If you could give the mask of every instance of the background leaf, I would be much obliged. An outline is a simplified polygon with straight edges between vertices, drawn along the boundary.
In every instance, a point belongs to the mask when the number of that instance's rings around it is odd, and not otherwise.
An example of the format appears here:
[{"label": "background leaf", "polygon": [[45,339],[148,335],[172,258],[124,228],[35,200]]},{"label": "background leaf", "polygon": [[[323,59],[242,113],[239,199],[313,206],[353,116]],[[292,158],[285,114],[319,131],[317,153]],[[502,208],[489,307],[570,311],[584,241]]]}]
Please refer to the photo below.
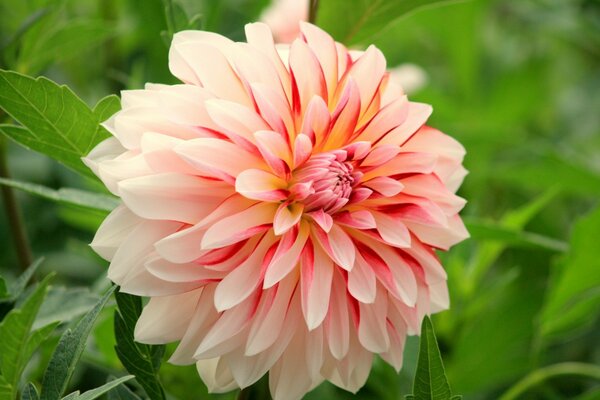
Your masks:
[{"label": "background leaf", "polygon": [[53,354],[43,379],[40,398],[43,400],[59,400],[65,391],[76,366],[84,350],[87,338],[92,330],[94,322],[112,294],[114,286],[101,298],[93,309],[77,324],[73,330],[68,329],[63,334]]},{"label": "background leaf", "polygon": [[108,136],[106,130],[99,125],[118,109],[118,99],[114,96],[109,96],[101,100],[92,110],[67,87],[58,85],[47,78],[42,77],[35,79],[12,71],[0,71],[0,108],[21,124],[23,128],[7,125],[0,126],[0,132],[28,148],[46,154],[85,176],[94,177],[93,173],[82,163],[81,158],[89,153],[93,147]]},{"label": "background leaf", "polygon": [[423,320],[421,329],[420,344],[417,368],[414,381],[413,390],[413,394],[410,398],[416,400],[449,400],[453,398],[452,394],[445,372],[440,352],[431,321],[427,315]]},{"label": "background leaf", "polygon": [[119,204],[119,200],[113,196],[71,188],[63,188],[56,190],[40,185],[27,182],[23,182],[0,178],[0,184],[22,190],[28,193],[57,202],[65,204],[78,206],[101,211],[111,211]]},{"label": "background leaf", "polygon": [[[30,331],[37,314],[46,294],[52,275],[49,275],[41,282],[19,308],[11,310],[3,320],[0,326],[0,364],[0,369],[2,373],[3,381],[0,386],[6,387],[10,387],[10,398],[16,398],[19,380],[22,372],[31,354],[28,344],[30,337]],[[39,344],[39,342],[36,338],[32,339]]]},{"label": "background leaf", "polygon": [[556,279],[549,288],[541,319],[541,333],[545,336],[550,336],[571,331],[584,325],[589,326],[594,323],[594,313],[600,306],[600,247],[597,240],[600,236],[600,206],[586,217],[582,218],[575,224],[571,240],[571,250],[558,262]]},{"label": "background leaf", "polygon": [[448,0],[361,0],[353,1],[349,10],[350,4],[345,0],[320,0],[317,15],[317,24],[328,32],[337,40],[346,44],[354,44],[362,42],[379,33],[396,20],[420,8],[448,2]]},{"label": "background leaf", "polygon": [[151,400],[165,400],[165,394],[158,378],[158,373],[165,347],[156,345],[147,345],[138,343],[134,341],[134,328],[142,309],[140,297],[118,292],[115,295],[117,300],[118,310],[115,314],[115,336],[117,340],[116,350],[120,360],[128,371],[136,376],[136,380],[144,389]]}]

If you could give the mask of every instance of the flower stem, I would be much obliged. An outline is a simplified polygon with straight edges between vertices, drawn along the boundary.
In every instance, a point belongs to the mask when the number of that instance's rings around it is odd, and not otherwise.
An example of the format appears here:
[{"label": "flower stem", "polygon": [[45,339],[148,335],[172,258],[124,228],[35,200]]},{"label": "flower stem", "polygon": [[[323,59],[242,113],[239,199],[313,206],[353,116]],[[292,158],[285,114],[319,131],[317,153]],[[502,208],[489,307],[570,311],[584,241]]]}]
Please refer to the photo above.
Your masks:
[{"label": "flower stem", "polygon": [[[0,189],[5,210],[12,235],[18,260],[21,267],[24,271],[33,261],[33,258],[20,208],[15,196],[13,189],[7,186],[2,185]],[[7,156],[7,143],[5,137],[0,137],[0,178],[10,179]]]},{"label": "flower stem", "polygon": [[310,0],[309,3],[309,17],[308,22],[312,23],[314,24],[316,20],[317,12],[319,5],[319,0]]},{"label": "flower stem", "polygon": [[574,375],[592,378],[600,381],[600,367],[591,364],[572,362],[567,362],[551,365],[534,371],[518,382],[500,397],[499,400],[515,400],[532,388],[549,379],[556,377],[567,375]]}]

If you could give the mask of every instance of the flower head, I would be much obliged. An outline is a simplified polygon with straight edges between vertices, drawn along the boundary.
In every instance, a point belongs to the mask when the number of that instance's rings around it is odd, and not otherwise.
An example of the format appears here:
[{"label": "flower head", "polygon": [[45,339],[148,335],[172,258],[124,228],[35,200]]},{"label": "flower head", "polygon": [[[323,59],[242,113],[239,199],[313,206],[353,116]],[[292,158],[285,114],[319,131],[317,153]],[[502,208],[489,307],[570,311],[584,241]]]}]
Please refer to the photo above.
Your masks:
[{"label": "flower head", "polygon": [[405,335],[417,333],[423,316],[448,308],[447,277],[433,249],[445,250],[468,236],[458,214],[465,202],[454,194],[464,177],[462,145],[425,124],[432,107],[410,101],[387,71],[384,55],[372,45],[364,52],[350,52],[317,27],[302,22],[300,36],[289,45],[275,45],[269,29],[263,24],[246,25],[247,43],[236,43],[210,32],[186,31],[175,35],[170,52],[170,70],[184,83],[172,86],[148,84],[145,89],[122,92],[122,109],[105,124],[113,136],[96,147],[85,161],[122,203],[102,224],[91,246],[111,262],[108,275],[125,292],[151,297],[136,326],[136,340],[147,343],[181,342],[170,361],[177,364],[197,363],[199,373],[211,391],[219,392],[250,385],[268,372],[274,398],[299,398],[325,379],[354,393],[365,383],[374,352],[400,370]]}]

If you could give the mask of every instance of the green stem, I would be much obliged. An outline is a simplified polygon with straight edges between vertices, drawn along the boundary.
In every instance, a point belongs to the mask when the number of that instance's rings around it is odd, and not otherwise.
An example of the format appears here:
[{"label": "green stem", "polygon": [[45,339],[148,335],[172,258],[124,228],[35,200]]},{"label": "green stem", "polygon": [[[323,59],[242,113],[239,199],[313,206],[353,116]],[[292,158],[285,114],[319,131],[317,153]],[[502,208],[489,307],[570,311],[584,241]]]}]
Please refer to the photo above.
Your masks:
[{"label": "green stem", "polygon": [[[20,208],[15,196],[13,189],[7,186],[3,185],[0,189],[5,210],[12,235],[18,260],[21,267],[24,271],[33,262],[33,258]],[[7,143],[5,137],[0,137],[0,178],[10,179],[7,156]]]},{"label": "green stem", "polygon": [[319,6],[319,0],[310,0],[309,3],[309,17],[308,22],[312,23],[314,24],[316,20],[318,8]]},{"label": "green stem", "polygon": [[573,375],[592,378],[600,381],[600,367],[591,364],[572,362],[566,362],[545,367],[532,372],[514,385],[498,399],[501,400],[517,400],[522,395],[532,388],[549,379],[556,377],[567,375]]},{"label": "green stem", "polygon": [[175,32],[176,28],[176,24],[174,15],[173,6],[172,0],[163,0],[163,3],[165,11],[165,16],[167,28],[167,32],[168,32],[170,38],[172,38]]}]

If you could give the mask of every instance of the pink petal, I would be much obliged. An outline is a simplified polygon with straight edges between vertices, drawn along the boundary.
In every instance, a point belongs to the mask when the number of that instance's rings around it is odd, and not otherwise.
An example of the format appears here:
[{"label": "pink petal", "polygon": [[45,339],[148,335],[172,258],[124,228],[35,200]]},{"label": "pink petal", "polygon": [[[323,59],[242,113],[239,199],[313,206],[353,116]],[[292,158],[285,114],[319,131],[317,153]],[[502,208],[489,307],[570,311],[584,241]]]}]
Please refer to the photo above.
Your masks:
[{"label": "pink petal", "polygon": [[[310,231],[307,223],[305,221],[300,223],[296,232],[291,230],[286,233],[279,245],[276,252],[266,270],[263,284],[263,288],[269,288],[281,280],[296,268],[302,252],[309,236]],[[293,237],[293,243],[289,249],[285,243],[291,241],[285,237]]]},{"label": "pink petal", "polygon": [[296,136],[294,144],[293,164],[295,168],[301,165],[308,160],[312,153],[313,145],[310,139],[307,135],[301,133]]},{"label": "pink petal", "polygon": [[348,353],[350,346],[350,324],[347,307],[346,291],[344,279],[339,272],[335,272],[333,278],[329,310],[326,318],[324,322],[324,326],[329,350],[335,359],[340,360]]},{"label": "pink petal", "polygon": [[348,272],[348,291],[358,301],[365,304],[369,304],[374,302],[376,294],[376,276],[371,267],[364,259],[358,251],[357,253],[354,268]]},{"label": "pink petal", "polygon": [[374,148],[369,154],[361,163],[361,167],[376,167],[382,165],[386,163],[395,157],[400,151],[400,147],[393,145],[383,145]]},{"label": "pink petal", "polygon": [[388,335],[386,322],[387,318],[387,294],[384,290],[379,290],[373,304],[364,304],[359,302],[360,316],[360,320],[358,330],[359,342],[368,350],[375,353],[379,353],[387,351],[390,345],[390,340]]},{"label": "pink petal", "polygon": [[140,218],[123,205],[120,205],[107,216],[98,229],[90,245],[96,253],[106,260],[110,261],[114,256],[117,250],[130,233],[143,221]]},{"label": "pink petal", "polygon": [[302,124],[301,132],[308,136],[311,140],[315,148],[319,148],[328,135],[331,117],[325,101],[320,96],[314,96],[310,101],[307,107]]},{"label": "pink petal", "polygon": [[273,172],[279,176],[284,177],[290,172],[290,167],[292,164],[292,159],[289,145],[284,138],[281,133],[272,131],[259,131],[254,133],[255,140],[258,148],[263,157]]},{"label": "pink petal", "polygon": [[295,279],[284,279],[273,288],[265,290],[275,292],[274,296],[270,302],[263,302],[258,308],[255,319],[250,329],[246,346],[245,355],[252,356],[264,351],[276,342],[280,336],[285,336],[285,332],[290,332],[292,327],[283,328],[286,317],[296,285]]},{"label": "pink petal", "polygon": [[271,226],[277,206],[276,204],[268,203],[259,203],[247,209],[220,220],[209,227],[202,239],[201,247],[204,249],[213,249],[239,242],[267,229]]},{"label": "pink petal", "polygon": [[404,123],[386,134],[378,143],[378,145],[390,144],[397,145],[401,145],[407,141],[428,119],[432,112],[432,107],[429,105],[420,103],[410,102],[409,105],[408,115]]},{"label": "pink petal", "polygon": [[216,182],[204,180],[198,177],[179,174],[156,174],[156,175],[127,179],[119,183],[119,193],[124,203],[135,213],[144,218],[153,219],[172,220],[195,224],[214,210],[223,199],[231,195],[231,189]]},{"label": "pink petal", "polygon": [[271,202],[277,202],[286,199],[288,195],[286,189],[287,183],[280,178],[266,171],[258,169],[249,169],[238,174],[235,183],[235,190],[240,194],[249,199]]},{"label": "pink petal", "polygon": [[334,223],[329,233],[326,233],[322,230],[313,226],[313,236],[316,237],[318,242],[329,256],[341,267],[346,270],[351,270],[354,264],[355,256],[355,248],[353,242],[343,228]]},{"label": "pink petal", "polygon": [[410,106],[406,96],[402,96],[380,109],[377,113],[362,130],[355,140],[367,141],[375,143],[383,136],[395,128],[402,125],[406,120],[409,114]]},{"label": "pink petal", "polygon": [[319,226],[324,232],[329,233],[333,225],[333,219],[330,214],[326,213],[321,209],[306,214],[311,217]]},{"label": "pink petal", "polygon": [[301,288],[302,310],[308,329],[312,330],[320,326],[326,316],[329,306],[329,300],[331,289],[333,273],[333,264],[330,258],[318,247],[313,247],[312,243],[308,242],[301,259]]},{"label": "pink petal", "polygon": [[261,276],[262,261],[265,255],[275,240],[272,235],[265,235],[257,247],[252,252],[248,258],[236,268],[227,274],[216,287],[214,298],[215,307],[219,312],[230,309],[236,306],[247,299],[257,288],[260,282]]},{"label": "pink petal", "polygon": [[178,146],[174,149],[181,157],[207,175],[216,177],[232,183],[237,175],[244,170],[255,168],[260,169],[264,166],[264,162],[254,155],[247,152],[230,142],[224,140],[212,138],[201,138],[188,141]]},{"label": "pink petal", "polygon": [[327,100],[327,88],[323,74],[323,71],[316,57],[306,43],[298,39],[291,44],[290,49],[289,63],[291,72],[293,87],[293,92],[298,96],[298,100],[294,99],[294,110],[298,115],[302,115],[307,108],[309,102],[315,95]]},{"label": "pink petal", "polygon": [[300,21],[300,27],[301,31],[308,45],[315,55],[319,62],[323,71],[327,87],[329,98],[324,100],[331,101],[335,92],[336,87],[338,83],[338,66],[337,53],[335,43],[329,34],[314,25]]},{"label": "pink petal", "polygon": [[282,235],[294,226],[299,222],[301,218],[303,213],[304,207],[301,203],[282,203],[279,207],[276,213],[274,218],[273,227],[275,235]]},{"label": "pink petal", "polygon": [[350,212],[346,211],[339,213],[337,213],[335,219],[337,223],[351,227],[361,230],[371,229],[376,228],[376,223],[372,213],[366,210],[356,210],[358,211]]},{"label": "pink petal", "polygon": [[392,245],[399,248],[403,248],[410,247],[411,241],[410,233],[406,226],[399,218],[395,218],[386,214],[378,212],[372,212],[377,226],[377,230],[383,239],[383,240]]},{"label": "pink petal", "polygon": [[384,176],[380,176],[372,179],[363,183],[362,185],[370,188],[386,197],[392,197],[396,195],[401,192],[404,187],[404,185],[395,179]]}]

